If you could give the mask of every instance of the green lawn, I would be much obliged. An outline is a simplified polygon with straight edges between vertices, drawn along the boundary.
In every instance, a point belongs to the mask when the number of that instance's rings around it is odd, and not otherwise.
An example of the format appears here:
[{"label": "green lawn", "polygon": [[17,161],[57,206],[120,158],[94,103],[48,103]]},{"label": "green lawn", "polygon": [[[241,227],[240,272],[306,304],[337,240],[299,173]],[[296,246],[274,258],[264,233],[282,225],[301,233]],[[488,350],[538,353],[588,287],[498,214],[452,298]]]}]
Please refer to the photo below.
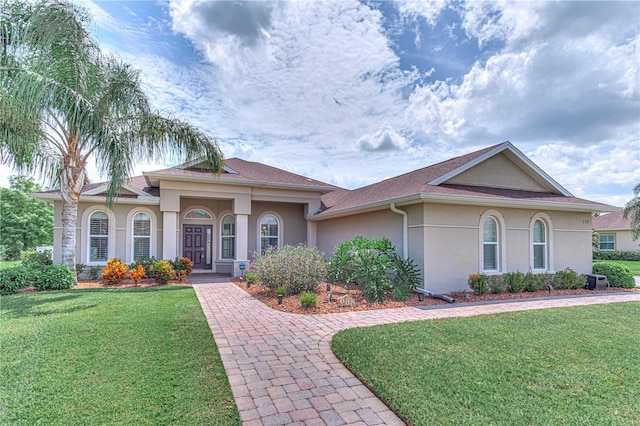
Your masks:
[{"label": "green lawn", "polygon": [[413,425],[639,425],[640,419],[640,302],[545,310],[405,323],[345,330],[335,335],[331,344],[337,356]]},{"label": "green lawn", "polygon": [[613,260],[597,260],[597,262],[614,263],[616,263],[624,265],[628,267],[631,272],[634,276],[640,276],[640,262],[638,261]]},{"label": "green lawn", "polygon": [[22,262],[19,261],[0,261],[0,269],[4,269],[11,268],[17,266]]},{"label": "green lawn", "polygon": [[0,423],[23,425],[142,425],[146,424],[239,425],[240,419],[218,351],[193,289],[189,287],[163,287],[148,289],[86,290],[52,291],[3,296],[0,301],[0,343],[1,347],[0,390]]}]

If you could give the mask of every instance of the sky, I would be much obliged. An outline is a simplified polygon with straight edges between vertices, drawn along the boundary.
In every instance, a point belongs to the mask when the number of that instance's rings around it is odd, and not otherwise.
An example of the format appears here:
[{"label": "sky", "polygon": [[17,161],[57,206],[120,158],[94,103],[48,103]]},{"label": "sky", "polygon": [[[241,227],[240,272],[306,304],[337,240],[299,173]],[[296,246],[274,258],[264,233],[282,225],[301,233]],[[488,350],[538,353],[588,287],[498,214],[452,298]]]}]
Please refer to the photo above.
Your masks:
[{"label": "sky", "polygon": [[[508,140],[575,196],[622,207],[633,195],[632,188],[640,182],[640,2],[586,1],[432,1],[428,2],[354,1],[103,1],[75,0],[93,15],[92,30],[104,51],[113,53],[139,70],[153,107],[184,119],[217,138],[225,157],[257,161],[349,189],[366,185]],[[137,171],[157,170],[172,164],[139,164]],[[0,169],[0,184],[6,183],[10,170]],[[93,181],[105,180],[91,167],[90,176]]]}]

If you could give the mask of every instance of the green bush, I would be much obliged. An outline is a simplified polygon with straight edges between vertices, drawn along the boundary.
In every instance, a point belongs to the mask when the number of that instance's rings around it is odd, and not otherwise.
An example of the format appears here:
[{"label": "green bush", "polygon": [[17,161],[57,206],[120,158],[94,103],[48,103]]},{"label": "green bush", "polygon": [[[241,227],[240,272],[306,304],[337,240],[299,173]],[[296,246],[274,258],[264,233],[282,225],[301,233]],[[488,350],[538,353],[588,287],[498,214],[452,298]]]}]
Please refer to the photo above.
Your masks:
[{"label": "green bush", "polygon": [[391,267],[392,294],[393,299],[397,301],[404,301],[408,299],[415,288],[419,287],[422,281],[420,270],[413,260],[412,258],[404,259],[395,253],[394,253],[389,256],[389,266]]},{"label": "green bush", "polygon": [[89,267],[88,276],[89,280],[97,280],[100,275],[102,270],[101,266],[94,265],[94,266]]},{"label": "green bush", "polygon": [[18,266],[0,270],[0,294],[4,295],[13,294],[22,289],[28,287],[30,275],[28,270],[22,266]]},{"label": "green bush", "polygon": [[554,278],[553,283],[553,287],[557,289],[575,289],[584,288],[586,283],[586,277],[581,275],[569,268],[568,268],[563,271],[556,272]]},{"label": "green bush", "polygon": [[318,303],[318,295],[312,292],[306,291],[299,295],[299,300],[302,306],[303,307],[308,308],[312,307],[316,307]]},{"label": "green bush", "polygon": [[250,266],[250,270],[261,283],[272,289],[282,286],[286,288],[288,294],[298,294],[304,291],[317,291],[318,284],[325,279],[327,272],[326,261],[324,255],[319,249],[301,244],[295,246],[289,245],[278,248],[272,247],[261,253],[255,253],[255,259]]},{"label": "green bush", "polygon": [[[530,292],[535,292],[539,291],[545,287],[545,278],[545,274],[533,274],[532,272],[528,272],[525,276],[524,283],[525,287],[525,291]],[[546,274],[547,276],[551,274]]]},{"label": "green bush", "polygon": [[504,293],[507,289],[507,283],[504,279],[502,275],[493,275],[489,277],[488,286],[489,290],[493,293],[498,294]]},{"label": "green bush", "polygon": [[422,284],[420,270],[412,259],[404,259],[397,254],[395,247],[388,238],[374,239],[357,236],[351,240],[344,241],[337,246],[328,266],[328,279],[333,282],[348,284],[355,283],[361,286],[362,293],[367,300],[372,303],[384,303],[389,292],[394,300],[406,300],[414,289]]},{"label": "green bush", "polygon": [[640,261],[640,251],[607,251],[593,250],[593,260],[615,260],[636,261]]},{"label": "green bush", "polygon": [[49,290],[47,289],[56,290],[67,289],[74,285],[74,276],[67,266],[57,264],[59,265],[50,265],[46,266],[38,273],[33,285],[39,290]]},{"label": "green bush", "polygon": [[469,287],[473,290],[475,294],[479,295],[483,295],[487,292],[489,288],[488,284],[489,280],[488,276],[482,273],[477,274],[470,274],[468,279],[468,283]]},{"label": "green bush", "polygon": [[625,266],[620,264],[607,262],[593,262],[593,273],[606,276],[611,287],[630,288],[635,288],[635,280],[629,269]]},{"label": "green bush", "polygon": [[387,261],[385,253],[379,251],[374,249],[362,249],[357,251],[354,257],[353,264],[355,281],[361,285],[363,294],[369,303],[385,303],[386,299],[387,289],[393,284],[387,273],[386,263]]},{"label": "green bush", "polygon": [[150,278],[154,278],[148,274],[150,274],[151,266],[157,262],[159,260],[154,257],[148,258],[150,257],[140,257],[134,262],[129,265],[129,270],[133,270],[137,268],[138,264],[144,267],[145,271],[147,271],[147,277]]},{"label": "green bush", "polygon": [[275,291],[277,296],[284,296],[287,294],[287,290],[286,287],[282,286],[278,286]]},{"label": "green bush", "polygon": [[51,251],[47,250],[40,252],[33,250],[28,251],[21,251],[20,256],[21,264],[27,268],[34,269],[41,269],[48,265],[52,265],[52,255]]},{"label": "green bush", "polygon": [[503,279],[507,286],[508,291],[512,293],[517,293],[521,291],[525,288],[525,284],[524,277],[525,279],[525,274],[519,271],[510,272],[503,274]]},{"label": "green bush", "polygon": [[342,283],[349,284],[355,282],[355,273],[352,262],[354,254],[361,250],[376,250],[384,253],[396,251],[395,247],[391,241],[386,238],[376,239],[357,236],[352,239],[344,241],[337,245],[331,258],[328,263],[327,278],[334,283]]}]

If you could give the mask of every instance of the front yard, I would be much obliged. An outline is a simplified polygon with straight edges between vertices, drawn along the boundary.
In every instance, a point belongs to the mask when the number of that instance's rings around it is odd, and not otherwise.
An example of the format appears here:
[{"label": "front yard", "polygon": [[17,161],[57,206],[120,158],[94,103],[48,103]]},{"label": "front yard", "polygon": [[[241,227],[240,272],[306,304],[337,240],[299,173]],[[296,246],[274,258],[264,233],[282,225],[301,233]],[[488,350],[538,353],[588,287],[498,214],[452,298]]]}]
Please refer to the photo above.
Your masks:
[{"label": "front yard", "polygon": [[412,425],[467,425],[488,424],[575,425],[596,424],[623,425],[640,424],[640,396],[638,392],[640,348],[640,302],[544,310],[462,318],[443,319],[345,330],[337,334],[332,341],[333,350],[343,362]]},{"label": "front yard", "polygon": [[2,366],[0,374],[0,417],[5,424],[45,424],[49,425],[92,424],[175,424],[240,425],[240,419],[216,345],[194,292],[191,287],[157,287],[145,289],[94,290],[76,290],[49,292],[34,292],[2,297],[0,305],[0,341],[2,345]]}]

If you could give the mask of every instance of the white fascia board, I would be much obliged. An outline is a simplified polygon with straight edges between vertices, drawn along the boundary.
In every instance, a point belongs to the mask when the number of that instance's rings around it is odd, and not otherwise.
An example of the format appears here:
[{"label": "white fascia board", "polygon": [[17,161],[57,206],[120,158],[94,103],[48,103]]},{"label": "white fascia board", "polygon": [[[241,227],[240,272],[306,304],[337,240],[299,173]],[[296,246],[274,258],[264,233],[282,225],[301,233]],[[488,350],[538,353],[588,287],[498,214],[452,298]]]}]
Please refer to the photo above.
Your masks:
[{"label": "white fascia board", "polygon": [[[104,184],[90,190],[83,192],[82,195],[95,195],[100,194],[106,191],[108,187],[108,184]],[[149,195],[143,191],[128,184],[125,184],[121,187],[139,196],[144,197],[149,197]]]},{"label": "white fascia board", "polygon": [[584,204],[542,201],[536,200],[525,200],[503,199],[491,197],[442,194],[431,194],[421,193],[404,197],[392,199],[340,210],[333,213],[328,213],[318,217],[312,217],[308,219],[319,221],[321,220],[380,210],[387,208],[391,203],[395,203],[399,207],[417,203],[418,202],[429,202],[441,204],[472,205],[479,205],[491,207],[502,207],[562,211],[589,212],[610,212],[620,210],[620,208],[607,205],[598,206],[590,204]]},{"label": "white fascia board", "polygon": [[239,179],[226,179],[222,180],[214,176],[210,177],[185,176],[167,175],[159,173],[144,173],[144,175],[150,179],[188,182],[194,182],[211,183],[223,185],[236,185],[252,187],[260,187],[282,189],[287,189],[306,190],[315,192],[328,193],[334,191],[337,187],[332,187],[309,185],[283,184],[264,181],[259,181]]},{"label": "white fascia board", "polygon": [[572,194],[552,178],[527,157],[510,142],[506,141],[484,154],[445,174],[436,179],[432,180],[428,184],[437,186],[470,169],[475,166],[500,153],[507,150],[514,155],[527,166],[544,181],[553,188],[557,190],[561,195],[572,197]]},{"label": "white fascia board", "polygon": [[[147,195],[146,197],[142,198],[116,197],[114,200],[114,204],[128,204],[151,205],[160,205],[160,197],[151,196]],[[62,201],[62,198],[60,194],[50,193],[32,193],[31,196],[36,199],[51,201]],[[107,200],[105,196],[97,196],[82,194],[79,199],[80,202],[89,202],[106,204]]]}]

